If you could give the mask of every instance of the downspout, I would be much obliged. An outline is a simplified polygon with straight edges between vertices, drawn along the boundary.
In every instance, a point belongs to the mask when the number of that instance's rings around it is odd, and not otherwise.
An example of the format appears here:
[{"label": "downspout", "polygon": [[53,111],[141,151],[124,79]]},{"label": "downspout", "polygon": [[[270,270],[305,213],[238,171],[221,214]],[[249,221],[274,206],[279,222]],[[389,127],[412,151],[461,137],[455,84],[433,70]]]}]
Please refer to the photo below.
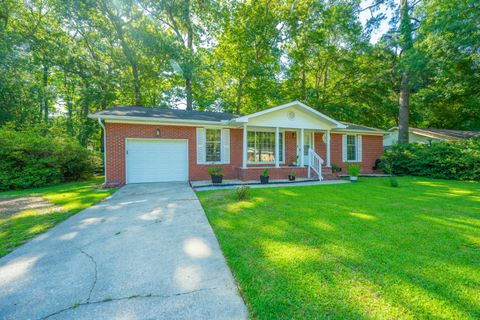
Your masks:
[{"label": "downspout", "polygon": [[107,174],[106,151],[106,128],[100,116],[98,119],[98,122],[102,128],[104,133],[103,136],[103,146],[104,164],[104,177],[105,181],[104,185],[106,186],[107,182]]}]

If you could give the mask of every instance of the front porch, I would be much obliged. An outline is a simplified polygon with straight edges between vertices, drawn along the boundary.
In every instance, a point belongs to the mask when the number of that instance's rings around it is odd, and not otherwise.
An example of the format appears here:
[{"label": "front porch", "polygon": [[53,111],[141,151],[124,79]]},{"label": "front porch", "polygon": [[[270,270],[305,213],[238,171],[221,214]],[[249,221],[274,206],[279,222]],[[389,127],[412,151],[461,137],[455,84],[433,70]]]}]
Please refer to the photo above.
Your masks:
[{"label": "front porch", "polygon": [[330,130],[316,130],[304,128],[291,128],[256,126],[248,126],[244,125],[243,130],[242,159],[242,166],[236,169],[236,175],[241,181],[258,180],[260,176],[266,169],[271,180],[278,180],[287,179],[288,175],[293,174],[298,178],[305,179],[314,178],[318,180],[329,179],[333,179],[330,164]]},{"label": "front porch", "polygon": [[338,179],[334,180],[319,180],[316,178],[313,179],[303,178],[296,179],[295,181],[290,181],[287,179],[270,180],[268,184],[261,184],[258,178],[254,180],[246,180],[233,179],[225,180],[220,184],[213,184],[210,180],[194,181],[190,181],[190,186],[196,190],[194,191],[203,191],[223,189],[229,189],[236,188],[243,185],[247,185],[253,188],[265,188],[276,187],[297,186],[301,186],[324,185],[335,184],[350,183],[350,181]]},{"label": "front porch", "polygon": [[243,130],[242,157],[241,167],[237,168],[237,175],[240,180],[257,180],[266,168],[271,179],[285,179],[293,171],[297,178],[316,178],[321,181],[325,176],[331,176],[331,130],[345,127],[344,125],[313,109],[298,102],[295,102],[234,119],[235,123]]}]

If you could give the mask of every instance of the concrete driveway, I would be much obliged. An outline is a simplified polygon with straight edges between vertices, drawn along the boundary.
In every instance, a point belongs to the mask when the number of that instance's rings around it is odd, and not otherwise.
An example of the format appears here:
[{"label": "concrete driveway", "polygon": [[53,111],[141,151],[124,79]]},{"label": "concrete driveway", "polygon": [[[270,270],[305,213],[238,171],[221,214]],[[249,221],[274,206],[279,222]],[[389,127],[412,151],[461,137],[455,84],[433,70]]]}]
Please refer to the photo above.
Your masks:
[{"label": "concrete driveway", "polygon": [[0,319],[242,319],[247,318],[247,312],[215,237],[197,197],[189,186],[183,183],[126,185],[110,198],[78,214],[0,259]]}]

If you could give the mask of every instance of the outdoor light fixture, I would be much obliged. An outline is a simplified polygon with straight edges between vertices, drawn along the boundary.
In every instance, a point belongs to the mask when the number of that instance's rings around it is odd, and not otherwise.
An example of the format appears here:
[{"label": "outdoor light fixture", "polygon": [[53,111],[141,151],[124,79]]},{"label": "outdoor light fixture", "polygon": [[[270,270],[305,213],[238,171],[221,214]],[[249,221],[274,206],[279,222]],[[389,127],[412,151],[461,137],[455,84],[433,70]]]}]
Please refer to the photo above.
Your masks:
[{"label": "outdoor light fixture", "polygon": [[160,136],[160,130],[158,127],[156,130],[156,136]]}]

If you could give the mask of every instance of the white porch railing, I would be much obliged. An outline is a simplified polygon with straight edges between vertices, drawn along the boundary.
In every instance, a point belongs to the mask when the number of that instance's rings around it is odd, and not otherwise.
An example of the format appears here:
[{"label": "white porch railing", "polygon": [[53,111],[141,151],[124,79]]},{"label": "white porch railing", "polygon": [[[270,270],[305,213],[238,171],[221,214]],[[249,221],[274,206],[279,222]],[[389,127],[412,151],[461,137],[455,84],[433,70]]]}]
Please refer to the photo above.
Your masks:
[{"label": "white porch railing", "polygon": [[308,154],[308,178],[312,177],[311,176],[311,170],[313,170],[318,176],[319,180],[323,180],[323,178],[321,172],[322,168],[322,164],[324,163],[323,159],[313,150],[309,147]]}]

